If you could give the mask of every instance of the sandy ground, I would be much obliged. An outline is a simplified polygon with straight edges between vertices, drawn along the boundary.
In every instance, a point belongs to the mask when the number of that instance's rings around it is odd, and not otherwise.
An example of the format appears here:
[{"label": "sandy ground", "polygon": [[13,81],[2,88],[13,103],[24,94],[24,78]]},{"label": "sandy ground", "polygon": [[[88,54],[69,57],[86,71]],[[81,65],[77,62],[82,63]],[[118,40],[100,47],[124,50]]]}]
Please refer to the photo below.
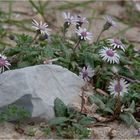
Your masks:
[{"label": "sandy ground", "polygon": [[[34,126],[24,125],[21,127],[26,133],[28,129],[28,128],[32,128],[32,129],[34,132],[34,136],[29,136],[27,132],[27,134],[20,132],[15,131],[15,126],[14,124],[5,122],[6,123],[0,124],[0,139],[44,139],[46,138],[51,139],[61,139],[61,138],[56,136],[56,134],[52,133],[51,133],[47,136],[42,133],[41,128],[42,124],[41,123],[33,125]],[[105,126],[97,126],[92,128],[92,133],[89,139],[100,139],[98,140],[106,139],[110,139],[109,137],[109,133],[112,129],[113,131],[113,135],[114,135],[113,139],[115,140],[120,139],[138,139],[140,138],[133,135],[134,131],[134,128],[132,126],[129,128],[128,128],[124,125],[117,122],[113,122],[111,123],[105,124]]]},{"label": "sandy ground", "polygon": [[[117,23],[118,27],[117,29],[113,29],[113,28],[103,33],[102,38],[110,37],[115,34],[118,33],[117,37],[123,36],[134,43],[136,48],[140,50],[140,44],[139,46],[140,40],[140,30],[139,26],[133,27],[132,25],[131,27],[124,23],[117,20],[119,19],[116,18],[119,18],[125,15],[125,9],[119,3],[119,2],[108,1],[100,2],[94,2],[89,4],[82,8],[76,8],[68,10],[57,10],[56,6],[57,7],[63,4],[66,4],[67,1],[58,0],[56,1],[52,0],[54,1],[50,1],[50,3],[46,8],[46,15],[48,15],[47,19],[56,26],[59,27],[63,25],[63,21],[62,12],[66,11],[70,12],[74,14],[79,14],[88,18],[92,18],[91,23],[91,25],[89,30],[93,33],[94,37],[92,41],[92,42],[95,41],[98,35],[101,30],[101,28],[104,24],[104,22],[105,22],[103,18],[105,15],[109,15],[113,16]],[[29,20],[28,24],[28,27],[31,26],[31,22],[33,18],[38,20],[42,20],[42,17],[38,14],[35,11],[27,0],[23,0],[25,1],[14,1],[13,4],[12,8],[13,12],[12,18],[19,21],[24,20]],[[5,28],[11,31],[11,32],[26,33],[28,32],[28,34],[33,35],[33,32],[29,32],[24,30],[20,27],[16,27],[12,25],[10,26],[5,25]],[[8,11],[8,3],[4,2],[0,2],[0,8],[5,11]],[[55,32],[54,27],[51,32]],[[4,38],[8,41],[9,41],[8,38]],[[49,24],[50,29],[51,28],[51,24]],[[79,2],[80,0],[75,1],[75,2]],[[69,34],[70,37],[73,34]],[[104,14],[101,15],[102,11]],[[81,0],[81,1],[85,1],[83,0]]]},{"label": "sandy ground", "polygon": [[[92,20],[91,26],[90,28],[90,32],[93,32],[94,36],[94,40],[96,40],[96,38],[104,23],[103,16],[108,14],[113,16],[116,20],[118,25],[118,29],[111,29],[103,34],[102,38],[106,37],[110,37],[112,35],[128,28],[127,30],[123,32],[124,33],[120,35],[125,37],[129,40],[134,41],[134,43],[137,49],[140,49],[140,43],[139,45],[140,35],[140,29],[137,25],[137,27],[133,27],[127,28],[129,26],[117,20],[117,17],[121,17],[120,16],[125,14],[125,11],[123,7],[118,4],[118,2],[96,2],[91,4],[85,8],[78,8],[69,10],[65,10],[76,14],[80,13],[82,16],[86,16],[88,18],[92,17],[96,17],[96,18]],[[104,126],[97,127],[92,130],[93,132],[90,138],[91,139],[109,139],[108,134],[108,133],[113,127],[115,135],[114,139],[137,139],[139,138],[133,136],[133,134],[134,128],[132,127],[128,128],[124,125],[117,122],[112,122],[103,127]],[[13,18],[20,21],[24,19],[29,20],[28,25],[31,26],[31,22],[33,18],[37,19],[41,19],[40,15],[36,14],[29,3],[26,1],[15,1],[17,2],[13,2],[13,8],[12,6],[13,13],[12,18]],[[28,135],[21,134],[15,131],[15,125],[11,123],[2,123],[4,124],[0,124],[0,139],[29,139],[33,137],[30,136],[26,136]],[[63,24],[62,13],[60,11],[56,10],[52,13],[54,17],[54,18],[50,20],[54,20],[55,24],[58,26],[62,26]],[[20,27],[13,26],[13,25],[9,26],[5,25],[6,29],[12,32],[16,32],[20,33],[27,32]],[[40,130],[40,125],[38,124],[34,126],[33,127],[34,131],[35,129],[35,135],[33,138],[45,138]],[[8,11],[8,4],[5,2],[0,1],[0,8],[4,10],[4,11]],[[56,7],[56,6],[66,2],[58,1],[52,1],[50,5],[49,6],[50,10],[52,7]],[[7,42],[12,43],[8,38],[4,38]],[[33,35],[34,33],[32,32],[28,32],[28,34]],[[104,15],[98,15],[102,12],[104,12]],[[23,128],[24,128],[29,126],[23,126]],[[47,9],[46,7],[46,12],[48,13]]]}]

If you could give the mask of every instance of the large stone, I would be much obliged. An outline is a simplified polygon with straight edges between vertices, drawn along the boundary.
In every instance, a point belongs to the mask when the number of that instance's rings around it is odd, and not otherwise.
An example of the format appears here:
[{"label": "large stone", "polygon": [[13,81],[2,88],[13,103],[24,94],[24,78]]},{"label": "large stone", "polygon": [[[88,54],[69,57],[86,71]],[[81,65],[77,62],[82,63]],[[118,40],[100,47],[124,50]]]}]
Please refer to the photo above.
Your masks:
[{"label": "large stone", "polygon": [[3,110],[7,105],[14,104],[18,106],[19,107],[23,107],[29,111],[30,111],[32,117],[40,117],[44,118],[49,119],[54,117],[54,112],[53,108],[54,104],[54,101],[57,97],[61,99],[66,105],[73,103],[80,103],[81,99],[79,95],[81,88],[84,85],[84,81],[79,77],[75,74],[64,68],[60,66],[54,65],[38,65],[36,66],[28,67],[20,69],[8,71],[0,75],[0,109]]}]

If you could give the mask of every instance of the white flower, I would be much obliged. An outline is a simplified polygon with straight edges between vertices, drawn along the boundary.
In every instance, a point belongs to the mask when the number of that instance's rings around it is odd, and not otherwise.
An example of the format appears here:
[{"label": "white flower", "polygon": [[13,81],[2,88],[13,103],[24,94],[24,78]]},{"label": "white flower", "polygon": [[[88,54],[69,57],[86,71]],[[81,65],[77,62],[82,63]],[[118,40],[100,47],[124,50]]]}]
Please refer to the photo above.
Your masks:
[{"label": "white flower", "polygon": [[116,27],[116,22],[114,21],[113,20],[111,16],[106,16],[105,19],[107,23],[111,26]]},{"label": "white flower", "polygon": [[84,23],[88,23],[88,21],[86,17],[82,17],[78,15],[79,16],[75,15],[74,20],[73,20],[75,25],[79,25],[80,26]]},{"label": "white flower", "polygon": [[128,81],[126,81],[122,78],[118,81],[119,80],[115,80],[111,81],[109,86],[108,89],[112,95],[117,96],[119,92],[120,96],[122,96],[126,93],[128,93],[128,88],[129,84],[126,82]]},{"label": "white flower", "polygon": [[109,39],[107,40],[111,43],[111,47],[112,45],[114,49],[117,48],[119,48],[123,50],[124,52],[125,50],[125,45],[123,44],[122,43],[119,39]]},{"label": "white flower", "polygon": [[81,40],[88,40],[86,39],[91,40],[92,36],[93,38],[92,33],[86,31],[88,30],[85,28],[83,28],[79,27],[79,29],[76,29],[76,33],[77,33]]},{"label": "white flower", "polygon": [[32,24],[34,25],[32,26],[37,32],[38,30],[41,34],[45,35],[45,34],[49,35],[51,30],[48,28],[47,29],[48,25],[47,24],[42,22],[41,20],[39,24],[36,20],[33,19]]},{"label": "white flower", "polygon": [[92,133],[92,128],[87,128],[88,132],[89,132],[88,137],[90,137]]},{"label": "white flower", "polygon": [[68,11],[68,13],[64,12],[63,15],[65,22],[66,23],[69,25],[74,22],[74,17],[72,16],[71,15]]},{"label": "white flower", "polygon": [[93,78],[94,74],[94,70],[89,66],[86,67],[88,68],[84,67],[83,68],[80,72],[79,75],[83,80],[84,78],[84,81],[89,81],[92,76]]},{"label": "white flower", "polygon": [[6,56],[0,54],[0,69],[1,73],[5,71],[4,70],[5,68],[9,69],[9,65],[10,67],[11,65],[8,61]]},{"label": "white flower", "polygon": [[53,62],[58,60],[58,58],[54,58],[56,59],[46,59],[42,62],[45,64],[52,64]]},{"label": "white flower", "polygon": [[105,47],[99,51],[99,55],[101,56],[103,60],[109,62],[110,63],[114,63],[112,64],[117,63],[118,64],[119,63],[119,59],[120,57],[116,52],[116,51],[110,48]]}]

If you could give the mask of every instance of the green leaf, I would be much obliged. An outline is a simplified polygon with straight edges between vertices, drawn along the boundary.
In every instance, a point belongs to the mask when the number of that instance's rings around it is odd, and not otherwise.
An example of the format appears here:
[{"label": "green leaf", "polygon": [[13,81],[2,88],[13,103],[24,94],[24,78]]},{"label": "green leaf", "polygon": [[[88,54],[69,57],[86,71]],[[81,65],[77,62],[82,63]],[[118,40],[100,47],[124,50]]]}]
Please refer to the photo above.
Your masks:
[{"label": "green leaf", "polygon": [[134,113],[135,111],[135,104],[134,100],[133,100],[129,107],[130,108],[128,108],[130,113]]},{"label": "green leaf", "polygon": [[111,108],[107,107],[105,107],[104,111],[109,113],[113,114],[113,110]]},{"label": "green leaf", "polygon": [[84,125],[90,124],[95,121],[93,118],[84,116],[78,121],[79,124]]},{"label": "green leaf", "polygon": [[140,128],[140,122],[138,122],[134,124],[134,126],[137,130],[138,129]]},{"label": "green leaf", "polygon": [[51,133],[51,129],[48,127],[46,127],[42,129],[42,132],[47,136]]},{"label": "green leaf", "polygon": [[90,103],[92,104],[95,103],[100,109],[104,110],[105,108],[105,104],[101,101],[103,100],[101,100],[97,97],[93,95],[90,95],[92,96],[88,96],[90,97],[88,98]]},{"label": "green leaf", "polygon": [[74,127],[79,130],[82,131],[85,129],[81,124],[76,123],[72,125],[74,126]]},{"label": "green leaf", "polygon": [[122,56],[121,58],[120,56],[120,61],[124,64],[130,64],[130,65],[134,62],[132,62],[127,58]]},{"label": "green leaf", "polygon": [[30,45],[32,41],[32,37],[28,35],[22,34],[21,35],[17,35],[15,40],[17,44],[17,46],[22,47],[26,47]]},{"label": "green leaf", "polygon": [[50,125],[59,125],[64,123],[68,121],[69,119],[70,118],[62,117],[56,117],[52,119],[47,123]]},{"label": "green leaf", "polygon": [[17,68],[23,68],[24,67],[31,66],[31,64],[27,61],[20,61],[22,62],[18,62],[17,66],[19,67]]},{"label": "green leaf", "polygon": [[106,102],[106,106],[104,110],[105,112],[109,112],[109,113],[113,114],[113,110],[115,103],[115,98],[109,98],[111,99],[107,99]]},{"label": "green leaf", "polygon": [[128,113],[124,112],[126,113],[121,113],[119,117],[121,120],[125,122],[128,127],[130,127],[133,122],[132,117],[131,119],[131,114],[127,112]]},{"label": "green leaf", "polygon": [[76,61],[72,61],[71,64],[73,69],[75,69],[78,65]]},{"label": "green leaf", "polygon": [[67,106],[58,98],[57,97],[54,101],[54,106],[55,116],[58,117],[66,117],[68,113],[67,112]]}]

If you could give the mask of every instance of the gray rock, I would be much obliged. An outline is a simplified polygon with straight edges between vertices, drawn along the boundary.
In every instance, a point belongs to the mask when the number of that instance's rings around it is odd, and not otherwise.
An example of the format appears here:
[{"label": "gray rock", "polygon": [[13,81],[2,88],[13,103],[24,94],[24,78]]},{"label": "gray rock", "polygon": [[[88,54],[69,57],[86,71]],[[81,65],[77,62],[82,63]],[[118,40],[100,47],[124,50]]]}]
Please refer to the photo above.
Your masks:
[{"label": "gray rock", "polygon": [[84,81],[75,74],[64,68],[60,66],[54,65],[38,65],[36,66],[28,67],[20,69],[7,71],[0,75],[0,109],[2,110],[7,106],[13,104],[14,104],[20,107],[24,107],[26,109],[31,113],[32,117],[40,117],[48,119],[50,119],[54,117],[54,110],[53,112],[54,101],[57,97],[61,99],[66,105],[73,103],[80,103],[81,99],[79,95],[81,88],[84,84]]}]

